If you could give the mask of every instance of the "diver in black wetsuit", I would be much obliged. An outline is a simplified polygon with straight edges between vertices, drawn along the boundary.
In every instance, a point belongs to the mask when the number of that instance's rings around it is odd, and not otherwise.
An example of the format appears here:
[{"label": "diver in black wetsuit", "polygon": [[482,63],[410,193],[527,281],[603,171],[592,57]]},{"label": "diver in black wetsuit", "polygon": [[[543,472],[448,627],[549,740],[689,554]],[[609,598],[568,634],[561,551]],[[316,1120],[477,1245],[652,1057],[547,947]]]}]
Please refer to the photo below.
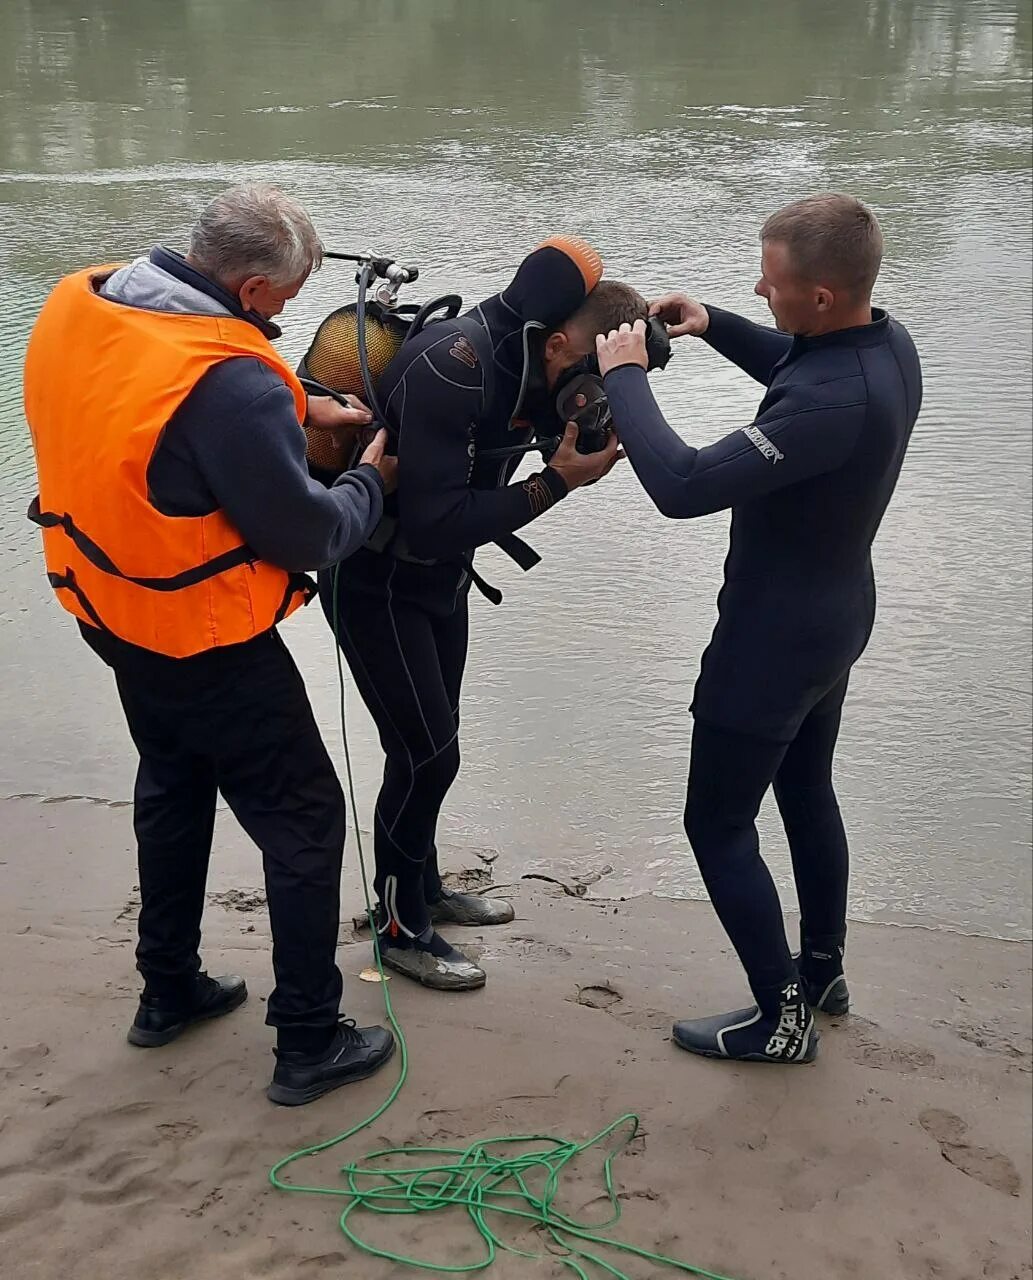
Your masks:
[{"label": "diver in black wetsuit", "polygon": [[[529,254],[506,289],[454,320],[435,321],[406,341],[378,383],[378,399],[398,443],[398,495],[385,503],[385,518],[367,546],[339,568],[335,630],[356,685],[379,730],[387,761],[375,811],[377,926],[384,964],[428,987],[467,991],[484,985],[485,973],[435,932],[435,924],[492,925],[513,919],[512,907],[494,898],[448,891],[440,882],[435,841],[439,810],[459,768],[459,701],[467,651],[468,595],[472,583],[492,596],[471,563],[475,548],[494,541],[510,552],[534,553],[512,536],[574,490],[605,475],[619,456],[615,439],[598,453],[578,453],[572,428],[545,468],[516,483],[509,483],[520,459],[488,457],[486,453],[564,431],[555,409],[557,383],[568,370],[594,360],[595,337],[624,321],[646,316],[646,302],[625,284],[599,280],[603,265],[594,251],[581,242],[557,236]],[[334,623],[333,571],[321,575],[321,597],[328,619]]]},{"label": "diver in black wetsuit", "polygon": [[[637,476],[660,511],[671,518],[690,518],[732,507],[731,537],[714,636],[704,656],[693,704],[694,728],[684,824],[712,901],[747,972],[757,1006],[725,1015],[676,1023],[673,1037],[681,1047],[706,1056],[781,1062],[811,1062],[818,1046],[810,1006],[832,1013],[847,1012],[849,999],[843,967],[849,852],[832,782],[833,757],[850,670],[867,645],[876,609],[870,549],[898,477],[923,394],[919,359],[906,329],[869,300],[883,252],[881,231],[872,212],[851,197],[826,195],[806,198],[772,216],[762,228],[762,275],[754,291],[767,299],[779,332],[673,293],[650,308],[667,322],[672,337],[693,333],[768,388],[753,423],[700,450],[684,442],[664,420],[648,388],[643,325],[625,326],[598,342],[598,358],[616,429]],[[759,854],[755,819],[765,792],[772,783],[789,842],[801,913],[801,955],[790,956],[776,886]]]}]

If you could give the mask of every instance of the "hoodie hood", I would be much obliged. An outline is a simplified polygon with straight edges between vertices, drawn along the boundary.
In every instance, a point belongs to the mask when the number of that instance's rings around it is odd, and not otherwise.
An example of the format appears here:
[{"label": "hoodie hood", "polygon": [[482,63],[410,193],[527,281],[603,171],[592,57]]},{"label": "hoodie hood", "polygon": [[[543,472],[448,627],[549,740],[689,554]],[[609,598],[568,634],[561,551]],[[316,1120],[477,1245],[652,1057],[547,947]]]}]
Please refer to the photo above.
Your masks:
[{"label": "hoodie hood", "polygon": [[244,312],[238,299],[188,263],[181,255],[162,246],[157,246],[147,256],[138,258],[113,273],[100,288],[102,297],[136,308],[160,312],[199,315],[229,315],[253,323],[270,341],[281,336],[280,328],[252,311]]},{"label": "hoodie hood", "polygon": [[510,419],[518,415],[540,370],[533,343],[534,334],[554,329],[580,306],[599,282],[603,272],[603,263],[595,249],[578,237],[554,236],[546,240],[524,259],[507,288],[474,307],[470,313],[482,323],[491,337],[495,354],[496,381],[491,416]]}]

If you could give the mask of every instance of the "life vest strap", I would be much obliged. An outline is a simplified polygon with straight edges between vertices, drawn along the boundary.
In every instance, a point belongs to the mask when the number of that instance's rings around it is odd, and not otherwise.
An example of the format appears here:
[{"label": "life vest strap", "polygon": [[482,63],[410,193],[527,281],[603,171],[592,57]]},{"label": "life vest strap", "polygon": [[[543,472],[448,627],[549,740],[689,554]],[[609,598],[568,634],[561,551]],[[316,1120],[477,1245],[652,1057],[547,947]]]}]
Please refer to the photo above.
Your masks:
[{"label": "life vest strap", "polygon": [[143,577],[123,573],[106,553],[77,526],[69,513],[60,514],[42,510],[38,495],[30,505],[27,514],[29,520],[44,529],[61,528],[88,561],[102,571],[148,590],[171,592],[196,585],[229,570],[254,561],[257,557],[246,544],[242,544],[204,563],[167,577]]},{"label": "life vest strap", "polygon": [[47,574],[48,581],[55,590],[69,590],[75,596],[83,610],[98,629],[110,633],[90,601],[79,585],[71,568],[67,568],[63,575],[51,572]]}]

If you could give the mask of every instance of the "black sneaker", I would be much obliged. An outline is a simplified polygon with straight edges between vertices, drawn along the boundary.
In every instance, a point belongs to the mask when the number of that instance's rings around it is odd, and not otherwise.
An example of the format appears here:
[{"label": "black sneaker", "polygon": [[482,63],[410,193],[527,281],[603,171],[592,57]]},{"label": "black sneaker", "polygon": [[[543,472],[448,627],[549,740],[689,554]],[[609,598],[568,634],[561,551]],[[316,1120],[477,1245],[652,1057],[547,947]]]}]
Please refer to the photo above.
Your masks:
[{"label": "black sneaker", "polygon": [[160,1047],[172,1041],[191,1025],[225,1015],[240,1007],[247,999],[247,988],[243,979],[235,975],[212,978],[202,972],[197,977],[196,996],[187,1009],[173,1009],[153,998],[142,998],[135,1019],[127,1034],[128,1043],[137,1047]]},{"label": "black sneaker", "polygon": [[369,1077],[390,1060],[395,1050],[395,1040],[390,1030],[380,1026],[358,1028],[351,1019],[340,1021],[331,1045],[318,1057],[295,1052],[277,1050],[273,1079],[267,1090],[269,1100],[279,1105],[290,1106],[304,1105],[346,1084]]},{"label": "black sneaker", "polygon": [[803,1064],[813,1062],[817,1055],[819,1038],[810,1008],[801,991],[801,985],[795,981],[786,985],[779,993],[779,1001],[767,1015],[757,1006],[714,1017],[677,1022],[673,1029],[673,1040],[680,1047],[697,1055],[734,1060],[787,1064]]}]

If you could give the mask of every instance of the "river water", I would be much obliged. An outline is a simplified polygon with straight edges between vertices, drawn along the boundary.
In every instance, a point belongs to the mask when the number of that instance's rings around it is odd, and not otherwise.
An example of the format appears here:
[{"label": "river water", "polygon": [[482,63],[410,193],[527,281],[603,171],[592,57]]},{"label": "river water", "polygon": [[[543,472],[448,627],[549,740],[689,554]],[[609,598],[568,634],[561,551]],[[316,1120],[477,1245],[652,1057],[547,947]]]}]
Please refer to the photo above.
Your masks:
[{"label": "river water", "polygon": [[[649,293],[673,286],[764,320],[764,306],[753,296],[759,223],[781,203],[818,189],[843,189],[868,199],[883,220],[888,253],[876,300],[909,326],[925,362],[926,400],[903,475],[875,551],[881,610],[872,644],[855,673],[837,774],[855,857],[853,916],[1024,938],[1030,932],[1031,26],[1027,0],[737,0],[721,5],[670,0],[311,0],[305,6],[238,0],[5,0],[0,9],[0,345],[0,638],[4,732],[0,794],[129,796],[133,756],[110,683],[44,585],[36,535],[22,515],[33,490],[31,452],[20,406],[20,365],[28,328],[49,286],[66,270],[183,242],[196,208],[229,181],[275,179],[307,203],[329,247],[389,251],[423,269],[416,297],[457,289],[471,301],[497,290],[529,247],[554,230],[583,234],[601,249],[609,272]],[[526,577],[488,550],[481,568],[507,592],[502,609],[473,598],[473,640],[464,706],[464,768],[441,823],[443,844],[502,850],[505,879],[532,868],[562,876],[607,872],[595,892],[702,896],[680,824],[693,681],[714,617],[728,515],[674,524],[656,514],[626,468],[552,512],[533,529],[544,563]],[[702,444],[749,420],[759,388],[703,347],[685,342],[655,388],[685,437]],[[334,751],[338,738],[332,644],[314,608],[285,628]],[[283,351],[297,357],[318,318],[353,292],[348,272],[328,264],[287,312]],[[381,757],[361,704],[349,695],[362,821],[367,828]],[[783,887],[789,864],[772,805],[762,814],[765,843]]]}]

